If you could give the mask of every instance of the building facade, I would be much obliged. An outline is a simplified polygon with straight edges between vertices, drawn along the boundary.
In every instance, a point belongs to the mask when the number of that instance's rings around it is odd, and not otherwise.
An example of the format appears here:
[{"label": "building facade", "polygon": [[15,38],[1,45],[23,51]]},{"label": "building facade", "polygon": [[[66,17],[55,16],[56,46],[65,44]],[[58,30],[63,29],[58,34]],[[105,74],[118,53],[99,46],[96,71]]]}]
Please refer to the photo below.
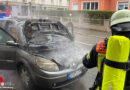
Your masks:
[{"label": "building facade", "polygon": [[70,5],[69,9],[72,10],[98,10],[111,11],[115,11],[123,9],[130,9],[130,0],[70,0]]},{"label": "building facade", "polygon": [[69,0],[0,0],[0,2],[8,2],[12,5],[25,5],[25,7],[28,3],[28,6],[30,2],[32,5],[33,6],[37,6],[41,7],[41,8],[46,10],[47,9],[55,9],[64,10],[68,10],[69,8]]},{"label": "building facade", "polygon": [[69,8],[69,0],[0,0],[0,2],[8,2],[10,4],[11,8],[11,16],[15,17],[22,16],[29,16],[31,13],[31,15],[35,15],[39,14],[41,10],[68,10]]}]

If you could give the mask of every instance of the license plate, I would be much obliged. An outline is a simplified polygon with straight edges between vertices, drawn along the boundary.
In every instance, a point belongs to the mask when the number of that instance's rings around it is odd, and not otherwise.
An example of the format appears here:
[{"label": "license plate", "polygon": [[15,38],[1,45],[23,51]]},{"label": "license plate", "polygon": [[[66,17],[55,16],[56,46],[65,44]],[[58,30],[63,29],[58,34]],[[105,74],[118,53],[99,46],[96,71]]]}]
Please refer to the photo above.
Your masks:
[{"label": "license plate", "polygon": [[79,69],[79,71],[71,72],[73,73],[68,74],[68,79],[73,78],[81,74],[82,73]]}]

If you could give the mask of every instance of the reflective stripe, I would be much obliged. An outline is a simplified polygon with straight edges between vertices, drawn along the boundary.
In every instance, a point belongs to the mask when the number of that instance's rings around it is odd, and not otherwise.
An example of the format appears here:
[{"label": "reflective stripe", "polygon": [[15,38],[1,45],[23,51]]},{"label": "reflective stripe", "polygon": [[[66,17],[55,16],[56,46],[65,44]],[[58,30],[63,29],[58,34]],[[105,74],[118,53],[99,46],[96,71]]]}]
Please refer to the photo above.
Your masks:
[{"label": "reflective stripe", "polygon": [[[107,54],[99,53],[98,54],[98,59],[97,64],[98,68],[98,72],[100,72],[101,66],[101,64],[106,55]],[[99,90],[99,86],[95,89],[98,90]]]},{"label": "reflective stripe", "polygon": [[97,87],[96,90],[99,90],[99,87]]},{"label": "reflective stripe", "polygon": [[90,53],[88,53],[86,58],[87,58],[88,61],[90,58]]},{"label": "reflective stripe", "polygon": [[105,58],[106,54],[98,53],[98,61],[97,62],[98,70],[100,73],[101,63],[104,58]]}]

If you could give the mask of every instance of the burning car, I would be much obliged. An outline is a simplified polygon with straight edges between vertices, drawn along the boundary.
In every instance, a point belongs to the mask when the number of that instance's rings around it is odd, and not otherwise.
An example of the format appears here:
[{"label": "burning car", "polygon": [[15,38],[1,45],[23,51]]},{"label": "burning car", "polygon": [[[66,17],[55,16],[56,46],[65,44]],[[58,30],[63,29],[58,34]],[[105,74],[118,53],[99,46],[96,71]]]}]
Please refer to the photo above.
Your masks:
[{"label": "burning car", "polygon": [[22,81],[25,88],[33,90],[35,86],[38,86],[48,88],[59,88],[69,84],[73,82],[78,79],[85,74],[87,70],[86,70],[82,64],[82,59],[83,53],[79,47],[75,46],[73,36],[65,26],[58,21],[59,22],[53,22],[49,20],[36,19],[34,20],[28,20],[12,21],[13,23],[13,32],[15,29],[15,37],[7,33],[5,29],[4,31],[1,27],[0,30],[0,43],[4,43],[0,45],[0,58],[1,56],[0,64],[0,68],[3,67],[11,66],[12,68],[13,64],[16,68]]}]

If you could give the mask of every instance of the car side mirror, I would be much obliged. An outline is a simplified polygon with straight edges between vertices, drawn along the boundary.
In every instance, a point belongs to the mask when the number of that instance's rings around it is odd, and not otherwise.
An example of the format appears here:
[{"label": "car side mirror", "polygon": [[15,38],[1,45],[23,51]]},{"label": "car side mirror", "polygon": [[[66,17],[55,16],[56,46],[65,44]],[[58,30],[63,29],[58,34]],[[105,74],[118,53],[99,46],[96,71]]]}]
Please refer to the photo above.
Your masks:
[{"label": "car side mirror", "polygon": [[12,46],[19,46],[19,43],[17,43],[13,41],[7,41],[6,44]]}]

